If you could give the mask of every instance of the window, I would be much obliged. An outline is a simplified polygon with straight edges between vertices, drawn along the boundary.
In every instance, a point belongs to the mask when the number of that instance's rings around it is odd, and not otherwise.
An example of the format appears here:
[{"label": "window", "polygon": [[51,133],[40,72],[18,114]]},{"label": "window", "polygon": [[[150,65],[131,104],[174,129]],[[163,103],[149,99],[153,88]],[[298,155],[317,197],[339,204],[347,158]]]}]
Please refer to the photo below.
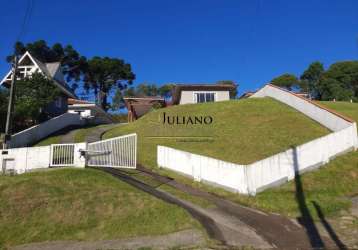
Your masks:
[{"label": "window", "polygon": [[201,93],[194,93],[195,101],[196,103],[213,102],[215,101],[215,93],[209,93],[211,92],[206,93],[205,92]]},{"label": "window", "polygon": [[55,105],[57,108],[61,108],[62,106],[62,98],[57,98],[55,101]]}]

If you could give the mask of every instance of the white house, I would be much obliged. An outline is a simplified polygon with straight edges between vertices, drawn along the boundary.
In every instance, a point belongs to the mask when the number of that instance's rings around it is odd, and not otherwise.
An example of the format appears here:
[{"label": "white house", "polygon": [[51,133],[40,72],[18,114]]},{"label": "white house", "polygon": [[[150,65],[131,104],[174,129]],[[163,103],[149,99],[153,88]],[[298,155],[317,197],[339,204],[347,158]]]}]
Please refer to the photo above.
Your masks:
[{"label": "white house", "polygon": [[77,113],[89,123],[96,124],[104,124],[113,123],[113,120],[111,116],[100,107],[94,103],[82,100],[75,99],[69,98],[68,101],[68,113]]},{"label": "white house", "polygon": [[174,88],[173,92],[172,101],[173,105],[182,104],[199,103],[208,102],[212,102],[225,101],[230,99],[230,92],[235,90],[236,86],[229,84],[177,84]]}]

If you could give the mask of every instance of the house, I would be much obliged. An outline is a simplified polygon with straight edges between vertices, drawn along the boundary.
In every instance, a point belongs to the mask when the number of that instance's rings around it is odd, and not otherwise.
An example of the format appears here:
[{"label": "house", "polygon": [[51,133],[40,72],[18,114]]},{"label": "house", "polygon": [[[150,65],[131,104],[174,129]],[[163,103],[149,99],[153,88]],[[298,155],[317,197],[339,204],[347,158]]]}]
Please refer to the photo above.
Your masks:
[{"label": "house", "polygon": [[128,122],[131,122],[139,118],[150,111],[151,110],[158,107],[165,107],[166,105],[164,98],[160,97],[156,97],[146,96],[144,97],[125,97],[123,98],[125,103],[125,105],[128,111]]},{"label": "house", "polygon": [[[49,116],[49,118],[58,116],[67,112],[68,106],[67,100],[70,98],[76,99],[77,98],[71,89],[64,80],[64,76],[62,72],[60,62],[44,63],[40,61],[34,57],[27,51],[19,60],[18,65],[18,69],[19,79],[27,77],[36,72],[39,72],[43,74],[53,81],[53,83],[62,93],[57,97],[55,101],[51,102],[50,104],[43,108],[43,112]],[[0,84],[1,85],[9,88],[11,84],[12,72],[11,69],[2,80]]]},{"label": "house", "polygon": [[78,114],[89,123],[92,124],[106,124],[113,123],[113,120],[110,114],[109,114],[100,107],[94,103],[92,102],[70,98],[68,100],[68,113],[76,113]]},{"label": "house", "polygon": [[230,92],[235,90],[237,86],[230,84],[178,84],[173,88],[172,103],[173,105],[190,104],[196,103],[211,102],[225,101],[230,99]]}]

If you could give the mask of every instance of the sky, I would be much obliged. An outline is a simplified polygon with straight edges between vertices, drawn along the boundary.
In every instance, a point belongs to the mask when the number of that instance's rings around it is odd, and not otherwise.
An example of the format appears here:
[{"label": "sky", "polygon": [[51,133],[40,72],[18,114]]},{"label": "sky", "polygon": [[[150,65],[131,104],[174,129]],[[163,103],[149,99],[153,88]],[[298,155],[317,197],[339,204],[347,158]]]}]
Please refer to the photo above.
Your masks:
[{"label": "sky", "polygon": [[[335,61],[354,60],[358,59],[358,1],[309,0],[291,1],[267,0],[126,0],[70,0],[53,1],[43,0],[34,0],[31,15],[19,40],[26,43],[41,39],[45,40],[51,45],[55,43],[70,44],[81,54],[89,58],[93,56],[105,56],[122,58],[131,65],[136,76],[135,85],[143,82],[161,84],[170,83],[213,83],[219,80],[233,80],[239,84],[239,94],[249,90],[254,90],[262,86],[273,78],[284,73],[292,73],[298,76],[305,70],[310,63],[317,60],[322,62],[326,68]],[[14,43],[17,39],[21,30],[28,0],[1,0],[0,31],[0,72],[1,78],[11,68],[6,62],[5,57],[12,53]]]}]

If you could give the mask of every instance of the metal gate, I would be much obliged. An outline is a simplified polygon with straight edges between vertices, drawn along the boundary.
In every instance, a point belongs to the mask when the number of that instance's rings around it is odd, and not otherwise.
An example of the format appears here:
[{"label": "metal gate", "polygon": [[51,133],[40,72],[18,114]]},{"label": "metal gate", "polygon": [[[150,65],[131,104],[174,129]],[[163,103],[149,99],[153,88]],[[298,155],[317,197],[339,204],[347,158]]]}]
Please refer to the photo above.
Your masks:
[{"label": "metal gate", "polygon": [[53,144],[51,145],[50,156],[50,166],[56,167],[57,166],[74,166],[75,148],[75,144]]},{"label": "metal gate", "polygon": [[86,151],[87,163],[88,166],[107,167],[133,168],[136,168],[137,141],[137,134],[130,134],[128,135],[122,136],[92,143],[89,143]]}]

